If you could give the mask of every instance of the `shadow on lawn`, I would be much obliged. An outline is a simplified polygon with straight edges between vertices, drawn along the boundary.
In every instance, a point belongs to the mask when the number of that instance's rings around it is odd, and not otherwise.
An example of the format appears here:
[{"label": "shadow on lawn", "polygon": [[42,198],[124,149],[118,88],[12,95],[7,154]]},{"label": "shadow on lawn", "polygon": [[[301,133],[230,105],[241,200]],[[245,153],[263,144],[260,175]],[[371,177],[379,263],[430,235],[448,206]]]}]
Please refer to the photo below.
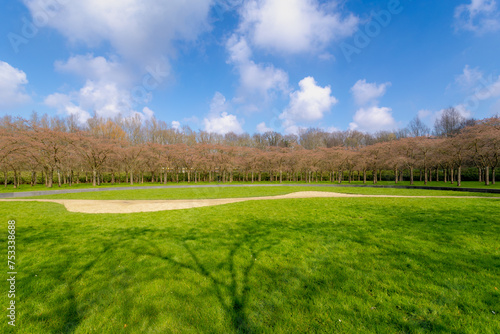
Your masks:
[{"label": "shadow on lawn", "polygon": [[[210,264],[204,264],[193,248],[187,242],[199,240],[202,236],[194,229],[190,230],[187,234],[181,237],[179,236],[175,239],[184,249],[192,260],[191,264],[178,261],[171,256],[163,255],[158,245],[153,245],[150,240],[146,240],[150,246],[153,246],[154,252],[145,253],[142,251],[135,255],[147,255],[159,258],[172,264],[191,271],[204,277],[210,281],[217,299],[221,305],[230,321],[232,326],[237,333],[253,333],[252,325],[249,321],[246,308],[251,290],[249,281],[252,270],[255,265],[257,257],[263,252],[280,243],[278,239],[270,239],[271,231],[260,231],[251,226],[247,226],[244,230],[238,230],[240,237],[236,237],[229,235],[226,237],[231,240],[235,240],[227,255],[222,262],[217,265],[217,269],[225,269],[229,271],[230,277],[229,282],[225,282],[217,278],[214,272],[209,271]],[[244,248],[250,252],[251,258],[246,261],[244,265],[237,265],[235,260],[238,255]],[[255,225],[259,226],[259,222],[254,222]]]}]

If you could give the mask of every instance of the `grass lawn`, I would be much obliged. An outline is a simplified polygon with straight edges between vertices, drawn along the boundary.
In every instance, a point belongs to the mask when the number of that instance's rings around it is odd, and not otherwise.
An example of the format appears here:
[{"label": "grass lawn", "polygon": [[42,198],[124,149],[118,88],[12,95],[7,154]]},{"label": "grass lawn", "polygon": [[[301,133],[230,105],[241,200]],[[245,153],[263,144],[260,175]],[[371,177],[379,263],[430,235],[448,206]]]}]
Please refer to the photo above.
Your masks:
[{"label": "grass lawn", "polygon": [[[97,188],[101,189],[110,188],[123,188],[132,186],[128,183],[115,184],[105,183],[100,186],[94,187],[88,183],[81,183],[79,184],[74,184],[71,186],[64,184],[59,188],[56,183],[52,188],[48,188],[41,184],[38,184],[32,187],[28,184],[24,184],[15,189],[11,184],[6,187],[0,186],[0,193],[4,193],[34,191],[48,191],[61,190],[84,189],[88,189]],[[215,182],[209,183],[204,182],[194,183],[193,182],[189,183],[185,182],[175,183],[170,182],[166,184],[160,183],[153,183],[148,182],[144,183],[134,183],[133,187],[166,186],[182,186],[205,185],[244,185],[253,184],[250,182],[216,183]],[[495,189],[500,189],[500,183],[491,184],[487,187],[483,182],[467,181],[463,181],[461,188],[472,188]],[[393,181],[380,181],[375,185],[380,186],[411,186],[409,181],[399,182],[397,184]],[[441,182],[428,182],[427,187],[457,187],[456,182],[453,184]],[[333,183],[331,182],[324,181],[322,182],[317,182],[309,183],[309,185],[319,184],[322,185],[338,185],[337,181]],[[363,185],[363,182],[354,181],[350,183],[345,181],[340,185],[344,186],[355,185]],[[279,182],[256,182],[252,185],[279,185]],[[307,185],[307,183],[288,182],[284,180],[283,184],[288,185],[300,184],[301,185]],[[415,181],[413,186],[425,186],[423,182]],[[372,181],[365,184],[369,186],[373,185]]]},{"label": "grass lawn", "polygon": [[[333,199],[295,199],[248,202],[186,210],[128,214],[80,214],[67,212],[62,205],[50,203],[0,202],[2,246],[6,255],[7,219],[16,219],[17,274],[16,297],[16,333],[426,333],[500,333],[500,201],[493,199],[442,199],[337,198]],[[1,293],[0,301],[5,314],[0,324],[0,333],[15,333],[6,321],[7,293]],[[168,190],[173,198],[185,198],[193,189]],[[230,197],[232,189],[226,188],[216,196]],[[265,188],[269,195],[289,188]]]},{"label": "grass lawn", "polygon": [[118,190],[98,192],[75,193],[67,194],[47,194],[40,196],[25,198],[64,199],[124,200],[147,200],[196,199],[229,198],[237,198],[281,195],[295,192],[308,191],[320,191],[353,194],[376,195],[422,196],[460,196],[500,197],[500,194],[480,193],[446,191],[414,189],[376,188],[346,187],[325,187],[303,186],[269,187],[221,187],[199,188],[192,187],[188,188],[143,189],[127,190]]}]

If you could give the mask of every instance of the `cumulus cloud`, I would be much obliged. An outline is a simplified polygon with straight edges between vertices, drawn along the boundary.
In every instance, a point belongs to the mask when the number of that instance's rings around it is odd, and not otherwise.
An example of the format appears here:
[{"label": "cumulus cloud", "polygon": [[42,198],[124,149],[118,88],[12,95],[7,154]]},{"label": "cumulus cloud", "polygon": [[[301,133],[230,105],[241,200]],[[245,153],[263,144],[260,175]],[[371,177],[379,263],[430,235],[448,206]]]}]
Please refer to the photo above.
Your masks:
[{"label": "cumulus cloud", "polygon": [[470,31],[480,35],[486,33],[500,31],[500,12],[498,8],[496,0],[471,0],[470,4],[462,4],[455,8],[455,25],[457,30],[461,30]]},{"label": "cumulus cloud", "polygon": [[296,123],[303,122],[311,122],[321,120],[324,116],[338,101],[332,94],[330,86],[322,87],[318,85],[313,77],[306,77],[299,82],[300,89],[291,93],[289,105],[279,117],[283,122],[283,126],[290,129],[286,132],[293,132],[295,128]]},{"label": "cumulus cloud", "polygon": [[323,49],[331,42],[353,34],[360,20],[352,14],[343,15],[341,9],[335,4],[321,4],[316,0],[289,0],[285,3],[281,0],[253,0],[247,2],[240,10],[241,21],[240,30],[244,35],[249,36],[253,44],[257,47],[280,53],[307,53]]},{"label": "cumulus cloud", "polygon": [[104,81],[113,82],[125,86],[129,86],[132,84],[133,80],[128,70],[125,66],[116,60],[109,60],[101,56],[95,57],[91,54],[84,55],[79,55],[71,57],[66,61],[56,61],[54,65],[57,72],[76,75],[83,78],[95,81]]},{"label": "cumulus cloud", "polygon": [[[162,0],[110,0],[106,1],[96,0],[88,0],[86,1],[64,1],[64,5],[54,6],[50,9],[57,18],[48,20],[47,25],[57,30],[75,44],[82,43],[92,48],[108,42],[119,55],[128,60],[144,63],[148,63],[162,55],[175,55],[174,41],[194,41],[201,32],[205,31],[209,28],[208,19],[212,0],[192,0],[188,2],[181,0],[170,0],[166,3]],[[39,12],[41,8],[47,8],[47,0],[23,0],[33,15]]]},{"label": "cumulus cloud", "polygon": [[385,95],[387,88],[392,84],[389,82],[379,85],[376,83],[367,83],[365,79],[359,81],[351,88],[351,92],[357,105],[361,106],[354,115],[352,124],[350,122],[350,129],[371,132],[386,130],[391,130],[395,128],[396,123],[392,115],[392,109],[387,107],[378,107],[378,99]]},{"label": "cumulus cloud", "polygon": [[379,101],[376,100],[384,95],[385,95],[387,87],[388,87],[392,84],[389,82],[378,85],[375,83],[367,83],[365,78],[356,82],[356,84],[351,88],[351,92],[354,98],[356,104],[363,106],[369,104],[375,104]]},{"label": "cumulus cloud", "polygon": [[172,121],[171,124],[172,128],[175,130],[179,131],[181,129],[181,125],[180,122],[176,121]]},{"label": "cumulus cloud", "polygon": [[154,116],[154,111],[147,107],[144,107],[142,113],[143,117],[146,119],[152,119]]},{"label": "cumulus cloud", "polygon": [[[57,61],[54,66],[59,72],[77,75],[83,77],[84,86],[79,90],[68,93],[65,97],[57,93],[46,98],[46,103],[60,111],[80,114],[83,121],[93,110],[104,116],[112,117],[118,112],[125,114],[135,113],[131,105],[148,103],[152,96],[151,92],[169,76],[169,59],[176,56],[179,45],[194,43],[201,34],[210,29],[209,16],[212,0],[194,0],[187,2],[183,0],[130,0],[122,1],[116,0],[102,1],[98,0],[53,2],[44,0],[23,0],[34,18],[41,9],[52,17],[44,26],[55,29],[76,46],[94,49],[109,45],[111,49],[107,58],[90,54],[73,56],[66,61]],[[103,101],[102,97],[108,95],[108,101]]]},{"label": "cumulus cloud", "polygon": [[211,102],[209,115],[203,120],[205,131],[210,133],[225,134],[231,132],[239,134],[243,133],[242,124],[235,115],[229,114],[227,111],[229,107],[225,98],[220,92],[216,92]]},{"label": "cumulus cloud", "polygon": [[256,130],[259,133],[264,133],[269,132],[274,130],[266,126],[265,122],[262,122],[257,125]]},{"label": "cumulus cloud", "polygon": [[372,107],[364,108],[360,108],[356,113],[353,118],[354,122],[350,123],[350,128],[353,130],[358,130],[362,131],[371,132],[386,130],[392,130],[396,127],[396,123],[391,113],[392,109],[385,107],[378,107],[374,106]]},{"label": "cumulus cloud", "polygon": [[12,107],[29,102],[31,99],[25,92],[25,86],[28,82],[26,74],[23,71],[13,67],[6,62],[0,61],[0,110],[6,109]]},{"label": "cumulus cloud", "polygon": [[268,99],[268,94],[277,91],[286,92],[288,88],[288,74],[282,70],[276,68],[272,65],[257,64],[251,60],[252,52],[245,38],[234,34],[227,42],[226,46],[229,53],[229,63],[234,65],[240,76],[240,101],[248,97],[254,97]]},{"label": "cumulus cloud", "polygon": [[[87,80],[86,84],[80,90],[71,92],[66,94],[58,93],[52,94],[47,97],[44,102],[47,106],[57,109],[61,113],[65,113],[71,115],[76,115],[82,123],[86,122],[94,111],[98,116],[107,117],[114,117],[120,115],[126,117],[139,113],[133,107],[134,103],[130,93],[126,90],[120,89],[115,83],[97,82]],[[151,111],[149,108],[144,108],[145,113],[141,115],[147,118]]]}]

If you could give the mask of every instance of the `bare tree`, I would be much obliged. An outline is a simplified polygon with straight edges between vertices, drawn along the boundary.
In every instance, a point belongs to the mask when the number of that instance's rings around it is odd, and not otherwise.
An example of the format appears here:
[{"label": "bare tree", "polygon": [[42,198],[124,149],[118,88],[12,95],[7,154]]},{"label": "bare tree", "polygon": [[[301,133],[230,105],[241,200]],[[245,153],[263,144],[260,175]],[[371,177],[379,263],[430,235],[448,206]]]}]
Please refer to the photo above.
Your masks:
[{"label": "bare tree", "polygon": [[456,108],[451,107],[444,110],[439,118],[435,120],[434,129],[434,135],[442,137],[451,137],[457,135],[461,129],[470,124],[470,120],[468,120],[461,115]]},{"label": "bare tree", "polygon": [[415,118],[411,120],[408,126],[409,135],[413,137],[417,137],[426,136],[430,135],[431,130],[430,129],[426,124],[425,125],[417,115]]}]

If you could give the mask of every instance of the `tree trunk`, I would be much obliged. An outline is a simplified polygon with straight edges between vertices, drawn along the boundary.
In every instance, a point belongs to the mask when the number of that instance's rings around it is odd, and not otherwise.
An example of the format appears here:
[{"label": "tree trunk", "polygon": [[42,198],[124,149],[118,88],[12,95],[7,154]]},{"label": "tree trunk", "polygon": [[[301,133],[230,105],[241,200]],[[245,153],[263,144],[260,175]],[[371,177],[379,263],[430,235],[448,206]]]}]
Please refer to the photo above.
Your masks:
[{"label": "tree trunk", "polygon": [[395,168],[395,184],[398,184],[398,168]]},{"label": "tree trunk", "polygon": [[377,180],[378,172],[375,170],[372,171],[373,177],[373,184],[376,184],[377,182]]},{"label": "tree trunk", "polygon": [[461,166],[462,165],[458,166],[457,177],[457,186],[460,187],[461,185]]},{"label": "tree trunk", "polygon": [[485,184],[487,187],[490,183],[489,174],[489,166],[486,166],[485,171]]},{"label": "tree trunk", "polygon": [[483,181],[482,174],[482,168],[480,167],[478,167],[478,181],[481,182]]},{"label": "tree trunk", "polygon": [[53,184],[53,169],[51,168],[50,167],[49,172],[48,174],[47,172],[48,184],[47,186],[50,188],[52,188]]},{"label": "tree trunk", "polygon": [[424,169],[424,185],[427,185],[428,181],[428,171],[426,167]]},{"label": "tree trunk", "polygon": [[14,170],[14,176],[13,183],[14,189],[17,189],[18,188],[17,181],[17,172],[18,171]]},{"label": "tree trunk", "polygon": [[130,185],[133,185],[134,184],[133,177],[133,173],[131,169],[130,174]]},{"label": "tree trunk", "polygon": [[92,173],[92,185],[95,187],[97,185],[96,176],[97,173],[95,168],[93,168]]},{"label": "tree trunk", "polygon": [[363,170],[363,184],[366,184],[367,180],[367,175],[366,170]]},{"label": "tree trunk", "polygon": [[413,185],[414,183],[414,171],[413,167],[410,167],[410,185]]},{"label": "tree trunk", "polygon": [[37,182],[37,178],[36,173],[37,175],[36,171],[32,171],[31,186],[35,186]]},{"label": "tree trunk", "polygon": [[492,184],[494,185],[496,181],[495,178],[496,171],[496,167],[493,167],[492,170]]},{"label": "tree trunk", "polygon": [[282,172],[281,168],[279,172],[280,178],[280,185],[282,182]]},{"label": "tree trunk", "polygon": [[450,170],[450,184],[453,184],[454,182],[454,170],[452,167]]}]

